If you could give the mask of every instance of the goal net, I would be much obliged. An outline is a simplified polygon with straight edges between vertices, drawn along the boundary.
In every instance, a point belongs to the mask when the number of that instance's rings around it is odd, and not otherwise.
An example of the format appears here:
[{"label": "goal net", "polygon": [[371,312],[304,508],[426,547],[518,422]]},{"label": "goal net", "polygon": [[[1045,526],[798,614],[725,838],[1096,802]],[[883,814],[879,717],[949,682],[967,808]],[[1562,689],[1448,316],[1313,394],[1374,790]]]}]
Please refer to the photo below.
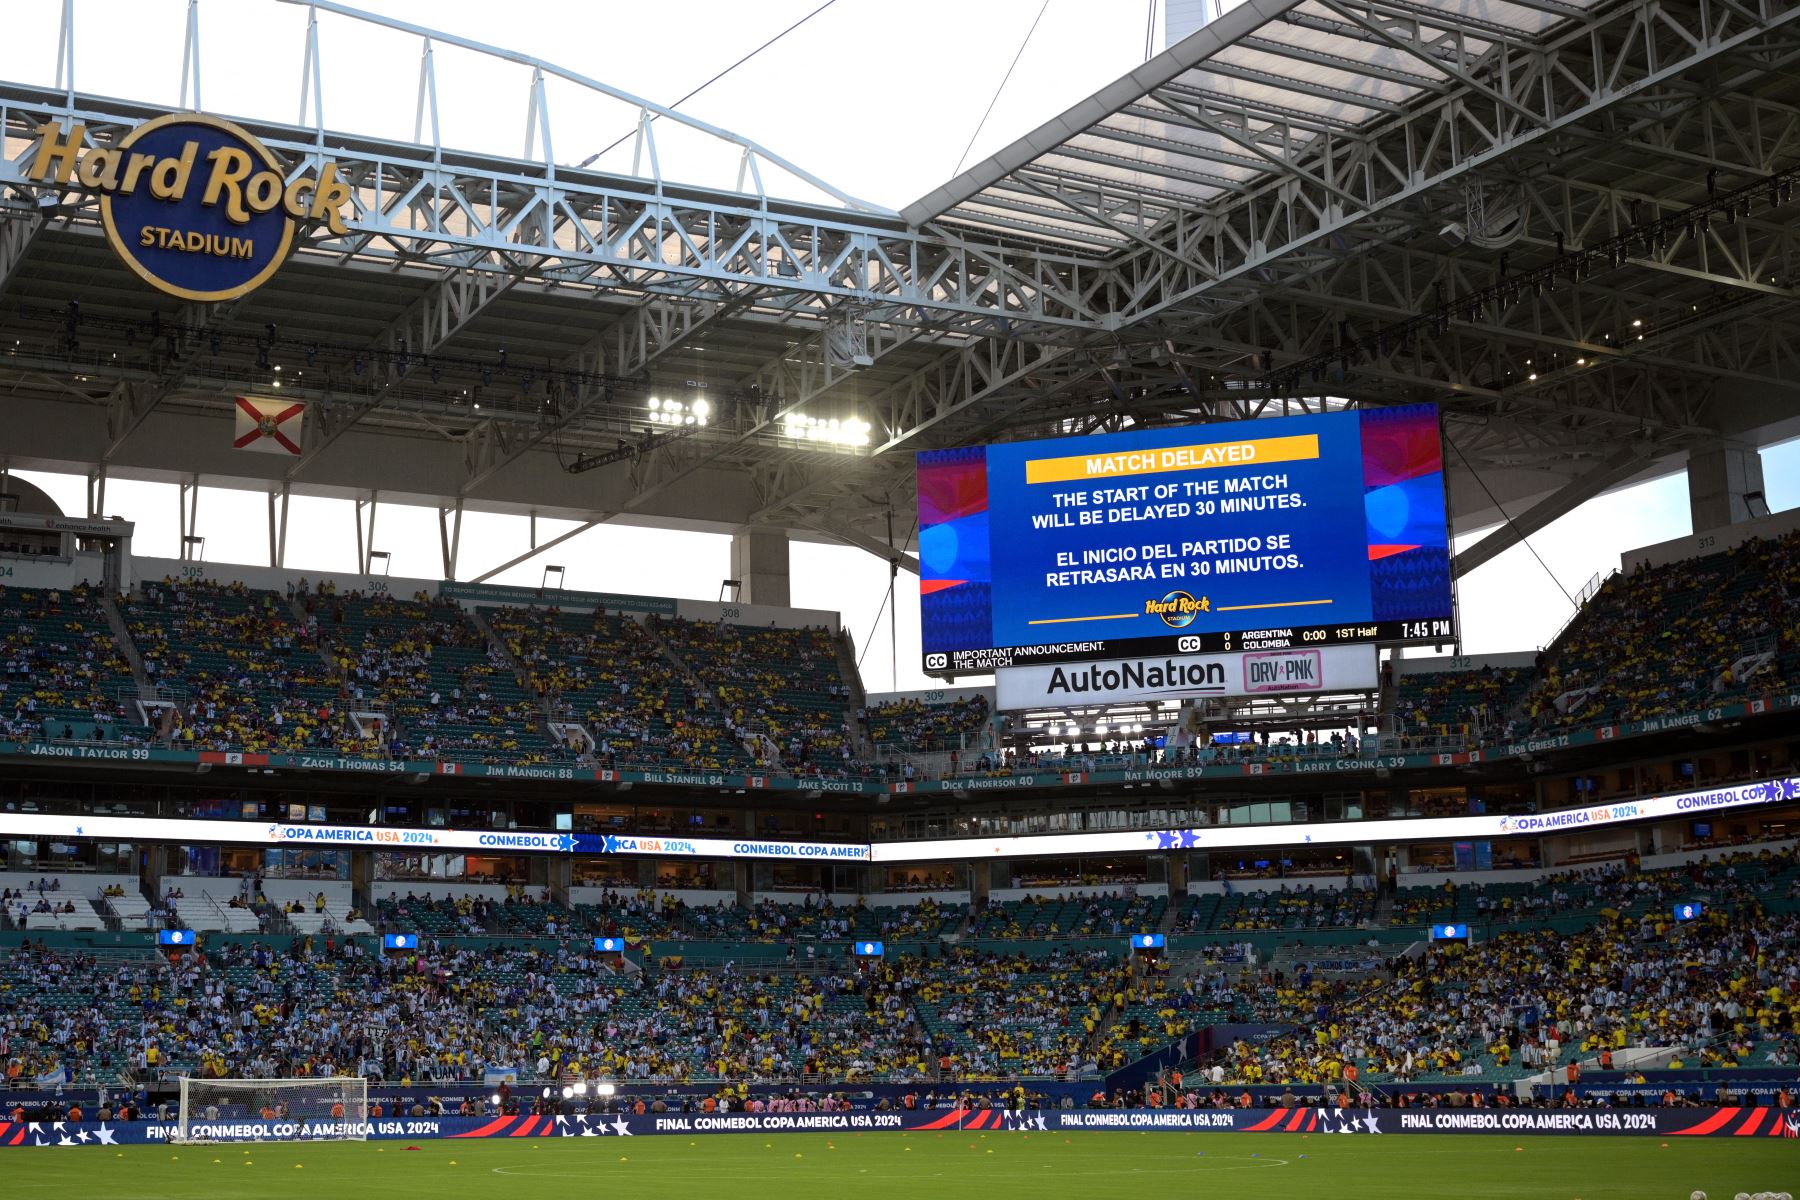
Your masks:
[{"label": "goal net", "polygon": [[368,1132],[367,1080],[360,1077],[277,1079],[199,1079],[184,1077],[180,1080],[179,1123],[173,1139],[180,1142],[365,1140]]}]

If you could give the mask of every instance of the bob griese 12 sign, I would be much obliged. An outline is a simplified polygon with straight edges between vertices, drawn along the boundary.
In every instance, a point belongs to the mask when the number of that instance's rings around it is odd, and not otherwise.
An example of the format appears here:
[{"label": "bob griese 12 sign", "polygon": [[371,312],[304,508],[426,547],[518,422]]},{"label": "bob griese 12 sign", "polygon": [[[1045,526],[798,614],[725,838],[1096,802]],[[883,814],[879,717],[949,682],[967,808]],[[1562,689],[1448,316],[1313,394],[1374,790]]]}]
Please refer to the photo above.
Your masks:
[{"label": "bob griese 12 sign", "polygon": [[299,221],[316,222],[338,236],[348,232],[342,209],[352,201],[351,185],[338,177],[336,163],[324,163],[316,174],[295,173],[251,133],[228,121],[194,112],[158,117],[132,129],[114,146],[84,147],[87,127],[50,121],[38,127],[39,140],[26,177],[29,182],[98,192],[102,223],[108,242],[131,270],[155,288],[182,299],[204,302],[227,300],[244,295],[266,282],[288,257]]}]

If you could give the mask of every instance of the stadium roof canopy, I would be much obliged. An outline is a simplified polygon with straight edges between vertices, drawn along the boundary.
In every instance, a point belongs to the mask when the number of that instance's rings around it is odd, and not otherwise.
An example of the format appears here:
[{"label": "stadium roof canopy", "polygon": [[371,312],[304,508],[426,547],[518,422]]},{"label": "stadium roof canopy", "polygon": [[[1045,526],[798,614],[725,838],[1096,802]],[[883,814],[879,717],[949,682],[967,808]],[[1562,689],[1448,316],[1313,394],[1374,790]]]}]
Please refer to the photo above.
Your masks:
[{"label": "stadium roof canopy", "polygon": [[[299,168],[331,158],[356,184],[358,213],[347,237],[312,236],[272,281],[239,302],[181,308],[143,286],[106,247],[91,200],[23,185],[21,159],[44,120],[79,120],[102,143],[170,107],[79,92],[83,44],[69,33],[51,79],[0,84],[6,138],[0,180],[0,379],[9,411],[0,456],[10,464],[160,479],[603,520],[783,527],[883,552],[887,513],[911,507],[910,452],[935,445],[1432,400],[1447,411],[1453,509],[1464,528],[1535,504],[1508,536],[1726,437],[1761,443],[1788,434],[1797,381],[1791,174],[1800,164],[1799,6],[1789,0],[1250,0],[897,214],[857,200],[760,145],[546,63],[325,3],[295,9],[308,64],[318,61],[320,24],[411,43],[421,62],[415,135],[405,141],[325,124],[317,75],[298,122],[227,112]],[[517,158],[458,150],[437,132],[435,59],[452,50],[514,73],[530,95],[533,131]],[[312,402],[303,453],[292,461],[230,449],[232,397],[271,386],[278,363],[286,394]],[[550,152],[550,112],[595,101],[628,110],[640,132],[621,155],[573,166]],[[665,177],[657,149],[683,138],[712,147],[727,176],[696,183]],[[806,436],[794,417],[868,421],[869,445],[845,447]],[[648,405],[709,403],[705,427],[655,423]],[[595,452],[615,461],[583,474],[562,467]]]}]

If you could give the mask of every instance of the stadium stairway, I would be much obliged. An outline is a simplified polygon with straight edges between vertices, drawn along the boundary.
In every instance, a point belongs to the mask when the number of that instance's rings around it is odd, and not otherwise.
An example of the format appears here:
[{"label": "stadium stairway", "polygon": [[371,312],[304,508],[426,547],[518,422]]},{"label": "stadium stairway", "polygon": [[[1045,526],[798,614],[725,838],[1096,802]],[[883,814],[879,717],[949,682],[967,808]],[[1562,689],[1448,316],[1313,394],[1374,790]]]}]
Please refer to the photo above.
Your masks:
[{"label": "stadium stairway", "polygon": [[[484,612],[478,608],[466,608],[465,615],[486,640],[490,651],[496,651],[511,672],[516,683],[528,695],[536,692],[524,663],[514,653],[507,640],[496,632]],[[551,722],[558,720],[553,710],[553,699],[546,695],[539,695],[536,733],[554,746],[559,740],[551,728]]]},{"label": "stadium stairway", "polygon": [[[689,662],[669,644],[657,628],[654,622],[643,622],[640,627],[661,654],[680,674],[690,688],[693,696],[704,701],[707,708],[717,712],[724,709],[715,692],[700,677]],[[758,747],[747,738],[740,737],[736,739],[754,762],[758,754]]]},{"label": "stadium stairway", "polygon": [[100,604],[119,650],[130,667],[134,683],[147,694],[154,690],[143,668],[142,656],[130,635],[116,597],[109,592],[101,592]]},{"label": "stadium stairway", "polygon": [[641,627],[662,655],[686,680],[695,695],[705,699],[710,706],[719,706],[716,697],[690,665],[662,636],[653,623],[645,622]]},{"label": "stadium stairway", "polygon": [[854,718],[857,711],[866,709],[867,695],[856,660],[853,642],[847,630],[840,628],[835,638],[836,654],[839,672],[847,687],[845,723],[851,734],[855,754],[861,762],[874,763],[879,757],[869,729],[865,723]]}]

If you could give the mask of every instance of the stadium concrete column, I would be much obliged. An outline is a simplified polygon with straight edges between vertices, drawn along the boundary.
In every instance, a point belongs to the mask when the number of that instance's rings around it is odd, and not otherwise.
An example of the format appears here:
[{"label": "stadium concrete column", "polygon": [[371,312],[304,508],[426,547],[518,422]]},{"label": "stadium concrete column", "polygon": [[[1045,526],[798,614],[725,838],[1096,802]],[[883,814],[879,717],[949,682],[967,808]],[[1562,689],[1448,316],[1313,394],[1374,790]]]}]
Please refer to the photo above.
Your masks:
[{"label": "stadium concrete column", "polygon": [[1721,438],[1690,450],[1687,468],[1687,477],[1693,533],[1698,533],[1739,523],[1768,513],[1764,492],[1763,470],[1759,451],[1754,444],[1730,438]]},{"label": "stadium concrete column", "polygon": [[1166,878],[1170,903],[1174,903],[1185,893],[1189,878],[1189,867],[1188,856],[1184,851],[1166,855]]},{"label": "stadium concrete column", "polygon": [[372,884],[374,880],[375,851],[352,849],[350,853],[350,881],[352,885],[353,903],[364,912],[372,912]]},{"label": "stadium concrete column", "polygon": [[731,552],[731,576],[741,583],[737,599],[747,603],[785,607],[790,606],[790,577],[788,540],[785,530],[748,526],[733,533]]},{"label": "stadium concrete column", "polygon": [[161,879],[169,873],[169,860],[170,848],[163,845],[150,845],[139,848],[139,879],[143,892],[158,901],[162,894]]}]

